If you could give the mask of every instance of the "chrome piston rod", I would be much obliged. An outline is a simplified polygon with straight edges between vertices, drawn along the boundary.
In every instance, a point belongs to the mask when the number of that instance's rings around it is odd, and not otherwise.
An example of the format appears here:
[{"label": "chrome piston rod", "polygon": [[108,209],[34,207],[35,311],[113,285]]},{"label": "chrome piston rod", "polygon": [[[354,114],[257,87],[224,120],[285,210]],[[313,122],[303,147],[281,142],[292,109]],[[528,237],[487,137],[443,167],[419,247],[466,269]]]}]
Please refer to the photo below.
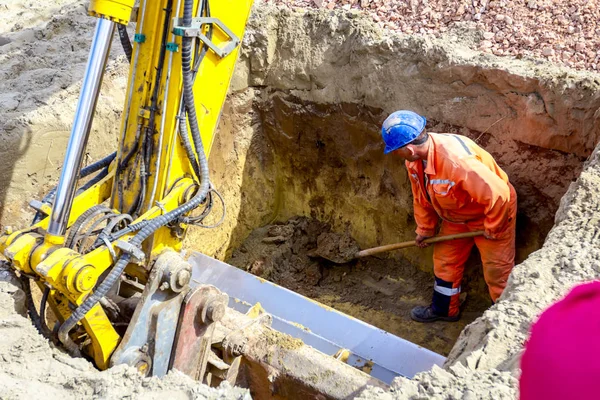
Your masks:
[{"label": "chrome piston rod", "polygon": [[65,234],[74,197],[82,160],[87,143],[91,127],[107,59],[109,54],[115,27],[115,22],[100,18],[97,22],[78,103],[62,170],[50,219],[48,233],[59,237]]}]

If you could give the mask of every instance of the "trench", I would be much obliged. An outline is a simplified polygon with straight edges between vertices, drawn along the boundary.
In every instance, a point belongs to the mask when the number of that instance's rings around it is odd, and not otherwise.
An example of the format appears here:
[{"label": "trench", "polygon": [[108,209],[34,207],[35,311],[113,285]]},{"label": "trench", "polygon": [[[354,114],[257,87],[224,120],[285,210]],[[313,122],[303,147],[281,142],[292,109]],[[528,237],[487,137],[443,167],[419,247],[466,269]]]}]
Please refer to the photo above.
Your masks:
[{"label": "trench", "polygon": [[[334,21],[320,13],[267,10],[250,24],[210,156],[211,180],[226,199],[228,215],[216,231],[189,231],[184,246],[213,256],[448,357],[446,366],[468,356],[473,349],[485,349],[487,342],[482,337],[495,323],[520,324],[514,313],[490,322],[481,314],[491,306],[478,253],[474,249],[464,271],[463,290],[467,295],[459,323],[418,324],[408,318],[411,307],[430,303],[433,286],[432,249],[407,249],[338,266],[309,256],[320,234],[327,231],[350,235],[362,249],[415,239],[411,189],[402,160],[384,156],[380,135],[381,122],[396,109],[411,109],[427,116],[429,131],[456,133],[469,137],[491,153],[508,175],[518,194],[516,264],[520,264],[545,243],[564,195],[579,175],[599,136],[597,110],[600,104],[595,78],[585,73],[567,73],[546,64],[484,56],[461,45],[461,34],[434,40],[414,37],[384,36],[362,19],[339,12]],[[502,313],[502,301],[489,312]],[[503,297],[513,300],[509,289]],[[509,280],[509,288],[519,284]]]},{"label": "trench", "polygon": [[[387,115],[384,110],[357,103],[323,104],[303,100],[286,91],[261,88],[247,90],[231,95],[219,135],[211,153],[213,181],[222,191],[231,208],[228,220],[212,240],[202,239],[212,252],[229,263],[438,353],[448,355],[463,328],[477,318],[492,305],[483,276],[481,263],[475,247],[465,269],[462,292],[466,294],[459,323],[420,324],[410,320],[410,311],[414,306],[430,304],[433,287],[432,249],[413,248],[370,257],[340,265],[311,256],[320,234],[330,231],[350,235],[364,248],[413,239],[415,228],[410,187],[403,161],[383,154],[379,128]],[[517,248],[516,264],[540,247],[552,225],[561,197],[580,172],[583,158],[574,154],[546,149],[488,133],[430,120],[427,127],[428,131],[457,133],[470,137],[491,153],[508,174],[518,193]]]}]

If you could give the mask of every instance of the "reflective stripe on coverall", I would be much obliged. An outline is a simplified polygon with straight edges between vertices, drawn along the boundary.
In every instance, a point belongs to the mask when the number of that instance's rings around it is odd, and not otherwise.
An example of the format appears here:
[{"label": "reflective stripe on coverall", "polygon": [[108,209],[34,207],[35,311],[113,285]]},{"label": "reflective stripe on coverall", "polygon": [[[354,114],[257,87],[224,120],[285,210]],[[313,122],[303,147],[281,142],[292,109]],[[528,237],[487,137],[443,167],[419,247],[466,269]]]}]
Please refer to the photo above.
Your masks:
[{"label": "reflective stripe on coverall", "polygon": [[[441,242],[434,245],[434,266],[435,282],[432,306],[435,312],[441,315],[456,316],[459,312],[459,294],[465,264],[474,243],[478,248],[481,254],[485,278],[492,300],[496,301],[503,291],[514,264],[515,248],[516,194],[505,173],[496,163],[492,156],[469,139],[459,135],[429,133],[430,145],[425,169],[421,160],[406,163],[412,187],[415,218],[417,225],[416,233],[425,236],[434,236],[438,220],[442,220],[440,235],[445,235],[471,231],[484,230],[492,240],[482,237]],[[426,192],[422,188],[427,180]],[[424,179],[424,172],[429,179]]]}]

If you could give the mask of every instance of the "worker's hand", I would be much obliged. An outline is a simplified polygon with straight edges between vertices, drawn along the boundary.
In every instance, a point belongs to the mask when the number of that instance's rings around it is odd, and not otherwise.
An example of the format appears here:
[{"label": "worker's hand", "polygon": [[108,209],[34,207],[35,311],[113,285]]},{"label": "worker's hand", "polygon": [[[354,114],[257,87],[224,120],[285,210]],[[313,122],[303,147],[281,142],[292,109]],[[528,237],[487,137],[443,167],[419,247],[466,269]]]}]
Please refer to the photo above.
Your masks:
[{"label": "worker's hand", "polygon": [[417,235],[415,241],[418,247],[423,248],[430,246],[430,244],[429,243],[425,243],[424,240],[430,238],[427,236]]},{"label": "worker's hand", "polygon": [[485,231],[483,236],[487,239],[490,240],[495,240],[496,238],[489,233],[490,232]]}]

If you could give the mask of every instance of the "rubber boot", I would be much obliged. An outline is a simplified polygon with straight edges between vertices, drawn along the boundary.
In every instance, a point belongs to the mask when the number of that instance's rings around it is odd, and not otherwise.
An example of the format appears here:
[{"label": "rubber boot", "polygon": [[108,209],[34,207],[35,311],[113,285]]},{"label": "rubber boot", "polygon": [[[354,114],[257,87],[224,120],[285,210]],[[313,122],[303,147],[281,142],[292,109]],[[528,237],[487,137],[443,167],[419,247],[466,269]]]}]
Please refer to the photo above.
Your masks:
[{"label": "rubber boot", "polygon": [[415,306],[411,311],[411,318],[415,321],[423,323],[426,323],[438,321],[455,322],[459,320],[459,316],[446,316],[440,315],[435,313],[431,306]]}]

